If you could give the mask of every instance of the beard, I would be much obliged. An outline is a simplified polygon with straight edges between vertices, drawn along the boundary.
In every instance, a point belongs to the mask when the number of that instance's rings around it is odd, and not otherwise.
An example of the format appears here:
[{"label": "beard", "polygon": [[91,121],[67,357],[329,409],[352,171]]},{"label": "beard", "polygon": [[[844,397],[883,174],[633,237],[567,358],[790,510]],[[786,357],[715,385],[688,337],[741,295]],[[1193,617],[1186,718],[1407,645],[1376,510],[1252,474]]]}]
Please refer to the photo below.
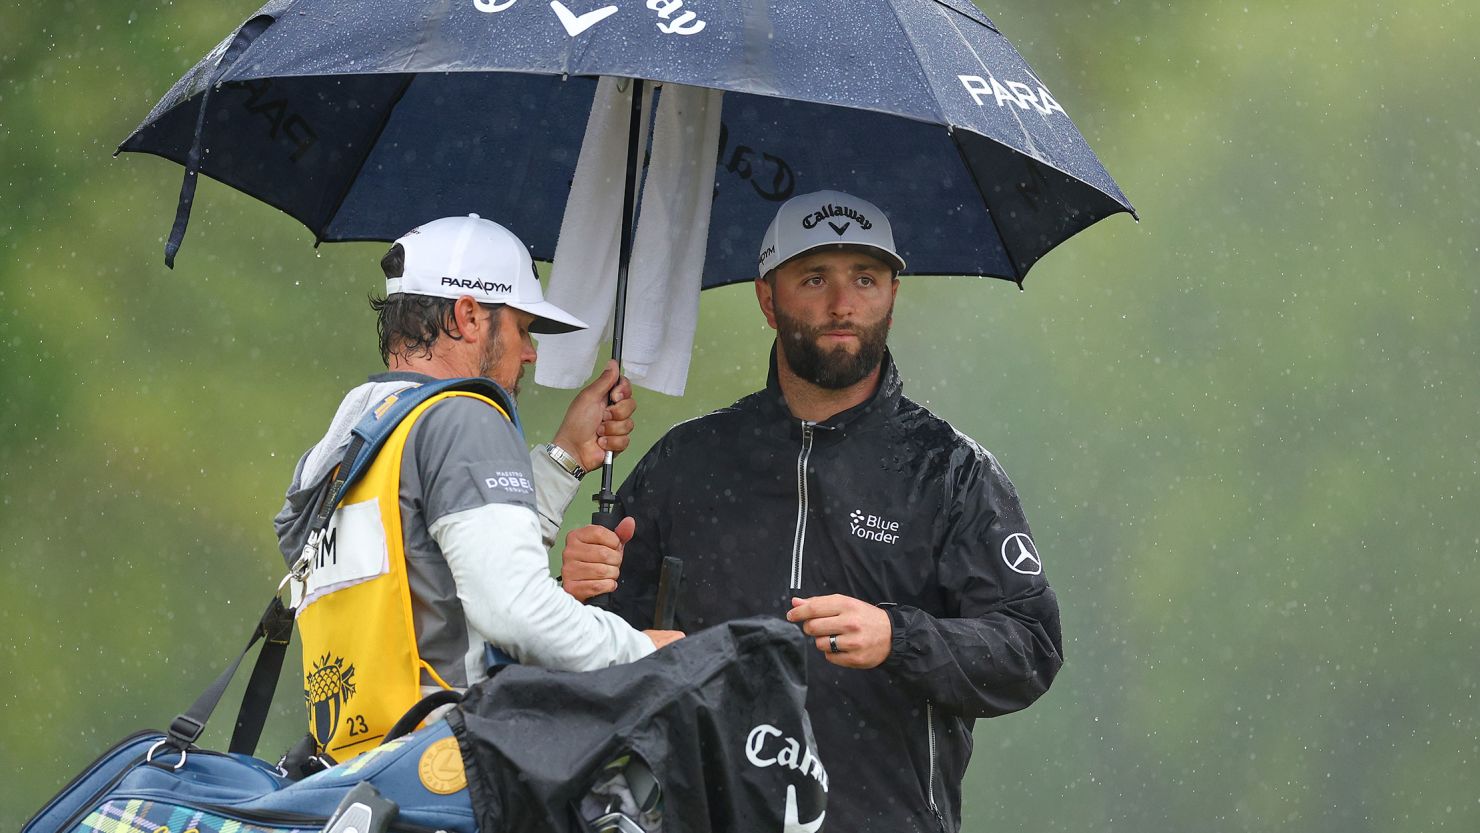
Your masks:
[{"label": "beard", "polygon": [[521,364],[512,383],[497,378],[492,375],[502,359],[504,352],[497,338],[491,338],[485,342],[479,366],[479,376],[491,379],[503,387],[512,395],[517,397],[520,390],[520,383],[524,374],[524,368]]},{"label": "beard", "polygon": [[[892,310],[873,324],[840,324],[810,325],[790,317],[777,306],[775,312],[779,345],[791,370],[802,379],[824,389],[837,390],[849,387],[863,380],[879,367],[885,351]],[[844,344],[827,350],[819,346],[822,333],[842,330],[854,333],[858,338],[858,350],[851,353]]]}]

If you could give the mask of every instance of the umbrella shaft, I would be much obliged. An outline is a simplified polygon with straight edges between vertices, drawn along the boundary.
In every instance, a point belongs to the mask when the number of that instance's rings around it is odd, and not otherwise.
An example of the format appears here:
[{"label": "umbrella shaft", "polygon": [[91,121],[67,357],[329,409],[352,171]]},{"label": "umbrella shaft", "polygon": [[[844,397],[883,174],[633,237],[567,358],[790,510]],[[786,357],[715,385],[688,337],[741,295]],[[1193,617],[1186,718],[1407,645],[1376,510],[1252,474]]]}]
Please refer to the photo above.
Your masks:
[{"label": "umbrella shaft", "polygon": [[[632,81],[632,97],[629,122],[623,207],[619,240],[619,257],[616,294],[613,318],[612,358],[621,365],[629,271],[633,242],[633,222],[637,199],[639,166],[642,138],[640,134],[641,118],[644,99],[644,80],[635,77]],[[613,456],[609,451],[603,463],[601,488],[597,500],[602,512],[609,512],[615,507],[615,496],[613,490]]]},{"label": "umbrella shaft", "polygon": [[626,174],[619,244],[619,257],[614,315],[612,357],[620,363],[622,356],[629,268],[632,254],[634,216],[636,208],[639,184],[639,160],[642,149],[642,137],[640,133],[641,117],[644,98],[644,80],[633,79],[626,162]]}]

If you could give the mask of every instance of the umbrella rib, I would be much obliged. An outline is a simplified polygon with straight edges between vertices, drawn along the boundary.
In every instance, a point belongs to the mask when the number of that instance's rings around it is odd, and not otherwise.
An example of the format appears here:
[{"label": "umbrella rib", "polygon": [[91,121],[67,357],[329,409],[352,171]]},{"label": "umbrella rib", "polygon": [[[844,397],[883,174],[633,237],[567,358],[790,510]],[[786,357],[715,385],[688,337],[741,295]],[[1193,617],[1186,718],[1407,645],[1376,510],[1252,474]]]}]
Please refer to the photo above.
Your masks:
[{"label": "umbrella rib", "polygon": [[[998,222],[996,213],[988,200],[986,192],[973,167],[952,126],[948,122],[947,127],[948,134],[960,157],[963,166],[971,177],[999,240],[1012,272],[1010,277],[1022,292],[1025,272],[1019,270],[1017,260],[1009,247],[1009,243]],[[955,23],[954,19],[949,19],[950,25],[982,67],[986,69],[986,65],[974,47]]]},{"label": "umbrella rib", "polygon": [[1015,282],[1022,291],[1025,272],[1019,270],[1017,260],[1009,247],[1009,243],[997,221],[996,213],[988,201],[982,183],[977,177],[977,173],[970,163],[965,151],[956,135],[954,130],[948,130],[951,140],[959,155],[963,166],[971,177],[995,230],[1012,272],[1009,278]]},{"label": "umbrella rib", "polygon": [[368,140],[352,175],[346,179],[345,183],[319,228],[313,229],[315,236],[315,248],[327,239],[324,233],[337,216],[354,185],[357,181],[366,163],[373,152],[400,102],[417,76],[413,73],[407,73],[405,82],[390,101],[385,118],[381,122],[373,136]]},{"label": "umbrella rib", "polygon": [[[966,17],[1000,35],[1001,33],[1000,29],[983,13],[983,20],[977,20],[965,11],[955,7],[941,0],[933,0],[936,4],[946,8],[949,12]],[[976,10],[980,13],[980,8]]]},{"label": "umbrella rib", "polygon": [[925,69],[925,64],[915,44],[901,18],[899,10],[893,3],[886,3],[894,18],[899,29],[904,35],[903,40],[908,44],[925,89],[930,92],[930,103],[937,122],[945,125],[949,128],[950,124],[945,115],[940,105],[940,99],[936,92],[933,80],[930,75]]}]

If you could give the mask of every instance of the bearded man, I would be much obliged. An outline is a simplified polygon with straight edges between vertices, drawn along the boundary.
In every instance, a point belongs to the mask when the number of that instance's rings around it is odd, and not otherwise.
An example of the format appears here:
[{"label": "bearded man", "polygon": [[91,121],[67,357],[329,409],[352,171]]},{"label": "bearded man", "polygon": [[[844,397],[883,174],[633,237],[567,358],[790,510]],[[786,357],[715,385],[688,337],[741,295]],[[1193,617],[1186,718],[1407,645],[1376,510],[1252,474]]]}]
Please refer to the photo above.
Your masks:
[{"label": "bearded man", "polygon": [[323,438],[301,458],[275,525],[283,555],[291,566],[309,543],[311,527],[356,424],[368,413],[381,414],[414,386],[459,379],[470,389],[437,394],[407,415],[382,446],[364,477],[339,502],[304,589],[298,612],[311,731],[321,751],[342,762],[375,746],[402,714],[425,693],[469,687],[509,660],[563,670],[586,670],[637,660],[682,635],[666,631],[639,632],[611,613],[577,603],[550,577],[547,551],[584,473],[628,445],[635,405],[615,363],[575,398],[551,442],[530,451],[514,403],[525,366],[537,359],[531,335],[582,329],[586,324],[545,300],[528,250],[516,236],[497,223],[473,215],[432,220],[400,237],[381,260],[387,295],[373,302],[386,371],[347,393]]},{"label": "bearded man", "polygon": [[[626,517],[614,532],[590,526],[570,533],[563,559],[564,588],[578,599],[613,591],[611,609],[636,627],[650,627],[659,567],[665,556],[681,557],[686,568],[674,626],[688,632],[747,615],[784,615],[813,637],[807,705],[829,789],[826,830],[959,831],[961,783],[971,753],[973,721],[1025,709],[1047,690],[1063,662],[1058,610],[1013,486],[992,454],[904,395],[886,342],[904,260],[897,254],[889,221],[874,204],[846,194],[826,191],[793,198],[781,207],[762,241],[755,289],[762,313],[777,333],[767,387],[721,410],[676,426],[649,451],[618,493]],[[759,749],[753,763],[779,759]]]}]

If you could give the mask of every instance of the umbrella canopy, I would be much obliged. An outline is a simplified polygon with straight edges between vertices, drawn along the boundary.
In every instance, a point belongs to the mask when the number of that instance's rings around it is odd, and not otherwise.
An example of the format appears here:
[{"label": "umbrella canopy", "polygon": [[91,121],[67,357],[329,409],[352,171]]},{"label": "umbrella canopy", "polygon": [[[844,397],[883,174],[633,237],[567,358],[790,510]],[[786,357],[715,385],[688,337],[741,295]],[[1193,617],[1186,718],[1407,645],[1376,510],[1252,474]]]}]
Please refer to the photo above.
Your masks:
[{"label": "umbrella canopy", "polygon": [[120,149],[170,158],[280,208],[308,226],[318,241],[391,240],[429,218],[472,212],[499,219],[545,260],[552,257],[598,75],[722,89],[726,92],[703,286],[753,279],[758,237],[785,198],[827,188],[842,188],[880,204],[890,215],[910,274],[993,275],[1018,282],[1049,249],[1100,219],[1132,208],[1049,90],[985,15],[963,0],[859,0],[845,4],[668,0],[600,6],[601,0],[445,0],[365,4],[334,0],[277,0],[266,5],[176,84]]}]

